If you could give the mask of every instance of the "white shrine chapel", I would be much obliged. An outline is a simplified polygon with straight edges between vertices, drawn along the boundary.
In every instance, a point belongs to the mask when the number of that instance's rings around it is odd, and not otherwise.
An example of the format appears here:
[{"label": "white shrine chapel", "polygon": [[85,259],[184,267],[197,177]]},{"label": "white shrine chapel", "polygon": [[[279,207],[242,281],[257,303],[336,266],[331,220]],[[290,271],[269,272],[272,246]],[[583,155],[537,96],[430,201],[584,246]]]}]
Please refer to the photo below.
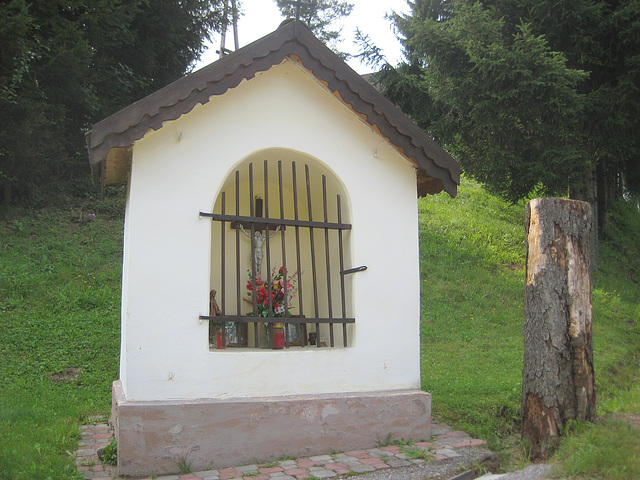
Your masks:
[{"label": "white shrine chapel", "polygon": [[460,171],[456,161],[321,42],[301,22],[289,21],[267,36],[171,84],[94,125],[87,136],[90,164],[103,185],[127,185],[122,291],[120,376],[113,386],[113,422],[118,446],[118,474],[133,476],[174,473],[183,458],[196,470],[234,466],[253,460],[275,460],[284,455],[305,456],[371,447],[378,437],[417,439],[430,437],[431,399],[420,384],[420,298],[417,197],[445,191],[455,197]]}]

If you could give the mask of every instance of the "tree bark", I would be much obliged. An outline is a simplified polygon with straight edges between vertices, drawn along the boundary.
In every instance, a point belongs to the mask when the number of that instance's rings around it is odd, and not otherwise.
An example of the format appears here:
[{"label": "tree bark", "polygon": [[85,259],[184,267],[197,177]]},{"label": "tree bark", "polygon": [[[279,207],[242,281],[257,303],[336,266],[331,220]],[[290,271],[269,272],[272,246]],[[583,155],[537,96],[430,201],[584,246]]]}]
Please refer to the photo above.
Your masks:
[{"label": "tree bark", "polygon": [[544,198],[533,200],[527,204],[526,220],[527,226],[527,253],[525,302],[523,391],[522,402],[523,424],[522,437],[532,443],[534,456],[540,458],[546,457],[549,446],[571,419],[590,421],[595,420],[595,397],[592,340],[592,315],[590,261],[591,243],[594,227],[589,203],[567,199]]}]

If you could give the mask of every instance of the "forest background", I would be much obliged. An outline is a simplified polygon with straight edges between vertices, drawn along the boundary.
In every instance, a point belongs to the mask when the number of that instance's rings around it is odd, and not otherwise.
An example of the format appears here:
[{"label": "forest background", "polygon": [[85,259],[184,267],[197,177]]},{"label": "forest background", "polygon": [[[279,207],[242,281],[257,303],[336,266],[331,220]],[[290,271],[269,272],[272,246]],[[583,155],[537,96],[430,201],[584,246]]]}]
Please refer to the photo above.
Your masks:
[{"label": "forest background", "polygon": [[[361,33],[356,55],[366,58],[379,73],[373,79],[386,95],[460,161],[464,172],[512,203],[531,195],[562,195],[591,202],[600,228],[606,223],[609,202],[640,192],[640,0],[543,0],[418,0],[409,3],[411,13],[388,16],[404,48],[405,61],[397,65],[387,63],[371,40]],[[207,43],[233,15],[224,0],[135,0],[127,2],[104,0],[11,0],[0,4],[0,181],[3,204],[40,204],[63,192],[91,192],[83,134],[98,121],[191,71]],[[353,5],[342,0],[324,0],[302,7],[300,15],[319,37],[335,47],[341,18],[351,13]],[[288,1],[274,0],[284,16],[295,15],[295,8]],[[337,52],[346,57],[354,52]]]}]

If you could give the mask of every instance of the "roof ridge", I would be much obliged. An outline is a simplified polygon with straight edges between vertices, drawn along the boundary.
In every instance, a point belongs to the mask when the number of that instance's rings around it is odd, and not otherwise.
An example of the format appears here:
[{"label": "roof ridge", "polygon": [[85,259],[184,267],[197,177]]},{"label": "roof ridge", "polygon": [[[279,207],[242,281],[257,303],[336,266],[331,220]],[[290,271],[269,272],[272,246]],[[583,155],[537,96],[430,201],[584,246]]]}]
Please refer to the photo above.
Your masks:
[{"label": "roof ridge", "polygon": [[314,36],[310,29],[299,21],[282,22],[278,29],[262,38],[204,67],[181,78],[126,107],[97,123],[87,135],[90,162],[93,167],[105,160],[111,149],[131,146],[150,130],[158,130],[165,123],[188,113],[198,104],[205,104],[214,96],[220,95],[237,86],[244,80],[251,80],[256,74],[279,64],[287,57],[293,58],[318,79],[326,83],[326,87],[341,101],[347,105],[401,152],[419,171],[423,177],[432,177],[440,182],[428,182],[426,193],[436,193],[443,189],[455,196],[461,170],[457,162],[430,137],[402,113],[387,99]]}]

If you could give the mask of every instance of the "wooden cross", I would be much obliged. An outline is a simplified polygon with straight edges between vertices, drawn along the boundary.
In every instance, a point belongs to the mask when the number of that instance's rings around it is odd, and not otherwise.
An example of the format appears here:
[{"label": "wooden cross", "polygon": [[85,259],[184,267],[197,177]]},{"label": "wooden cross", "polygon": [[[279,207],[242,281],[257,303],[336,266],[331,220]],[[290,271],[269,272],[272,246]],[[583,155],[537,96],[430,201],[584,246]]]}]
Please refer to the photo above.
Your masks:
[{"label": "wooden cross", "polygon": [[284,3],[290,5],[295,5],[296,7],[296,18],[295,16],[296,21],[300,21],[300,9],[302,5],[313,7],[315,3],[315,1],[310,3],[308,2],[304,2],[301,0],[284,0],[283,4]]},{"label": "wooden cross", "polygon": [[[278,228],[285,231],[285,226],[280,226],[272,224],[258,223],[254,223],[254,231],[264,231],[268,232],[270,230],[274,231]],[[254,220],[263,217],[263,209],[264,201],[260,196],[256,196],[255,199],[254,216]],[[251,230],[251,222],[231,222],[230,227],[235,230],[240,225],[247,230]]]}]

